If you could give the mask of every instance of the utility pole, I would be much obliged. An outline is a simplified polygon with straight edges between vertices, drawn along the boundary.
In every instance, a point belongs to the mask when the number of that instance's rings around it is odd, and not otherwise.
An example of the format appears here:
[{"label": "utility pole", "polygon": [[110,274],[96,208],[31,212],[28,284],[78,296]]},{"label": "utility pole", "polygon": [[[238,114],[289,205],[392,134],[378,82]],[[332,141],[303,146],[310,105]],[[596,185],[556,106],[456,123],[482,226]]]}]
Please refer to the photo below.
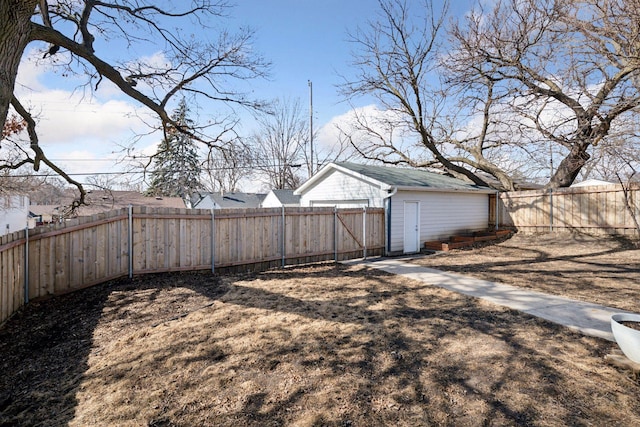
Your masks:
[{"label": "utility pole", "polygon": [[310,131],[310,176],[314,175],[314,159],[313,136],[313,91],[312,84],[311,80],[308,80],[309,92],[309,109]]},{"label": "utility pole", "polygon": [[550,166],[550,179],[554,178],[553,177],[554,172],[553,157],[553,146],[551,141],[549,141],[550,160],[549,164]]}]

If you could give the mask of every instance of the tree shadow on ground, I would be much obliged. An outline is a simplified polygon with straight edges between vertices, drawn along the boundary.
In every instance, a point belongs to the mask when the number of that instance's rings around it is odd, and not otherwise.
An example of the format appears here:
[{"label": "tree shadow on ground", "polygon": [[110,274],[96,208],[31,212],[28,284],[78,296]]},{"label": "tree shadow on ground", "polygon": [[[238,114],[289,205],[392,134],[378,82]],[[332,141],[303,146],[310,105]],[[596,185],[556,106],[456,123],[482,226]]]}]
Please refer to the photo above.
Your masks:
[{"label": "tree shadow on ground", "polygon": [[86,363],[92,347],[92,335],[101,317],[102,309],[110,292],[107,288],[101,290],[95,289],[89,295],[82,291],[41,302],[32,302],[11,318],[0,330],[0,363],[2,374],[0,378],[0,426],[31,425],[46,425],[53,419],[55,425],[64,425],[73,419],[76,402],[75,394],[87,367]]},{"label": "tree shadow on ground", "polygon": [[640,252],[623,236],[596,240],[593,236],[569,235],[566,239],[559,237],[552,239],[543,237],[538,242],[535,236],[524,236],[504,241],[497,245],[485,245],[468,251],[463,250],[413,260],[414,264],[458,273],[471,275],[488,281],[499,282],[547,293],[583,300],[624,310],[636,311],[638,307],[635,303],[640,295],[640,287],[636,286],[640,278]]},{"label": "tree shadow on ground", "polygon": [[[103,319],[104,311],[111,301],[118,301],[123,309],[116,322],[119,329],[147,325],[165,311],[168,316],[172,311],[159,308],[156,313],[140,314],[126,307],[136,298],[130,294],[143,290],[146,304],[152,305],[155,298],[166,287],[179,286],[179,279],[170,276],[161,283],[151,277],[137,277],[133,279],[119,279],[100,285],[45,300],[33,301],[23,308],[0,328],[0,365],[2,374],[0,378],[0,426],[67,425],[74,417],[77,404],[76,394],[87,370],[87,361],[92,352],[94,332]],[[210,298],[216,295],[213,287],[207,287]],[[217,278],[209,277],[209,283],[218,283]],[[221,287],[217,292],[224,292]]]},{"label": "tree shadow on ground", "polygon": [[[297,299],[263,288],[253,287],[247,279],[234,286],[237,292],[229,292],[220,299],[226,303],[265,310],[284,312],[316,321],[327,321],[357,325],[356,331],[346,336],[325,337],[311,333],[262,354],[266,362],[276,363],[288,354],[295,353],[302,364],[338,377],[351,374],[359,384],[349,420],[358,420],[357,425],[431,424],[476,425],[481,421],[521,425],[544,423],[547,418],[544,407],[534,398],[517,397],[510,401],[506,397],[520,387],[543,396],[567,396],[567,374],[557,369],[557,359],[549,359],[538,351],[537,342],[526,329],[532,329],[549,337],[579,341],[583,339],[556,325],[536,320],[512,311],[496,311],[479,306],[477,301],[462,297],[451,298],[451,294],[435,291],[430,286],[415,283],[387,285],[390,276],[378,275],[369,278],[364,293],[355,296],[337,297],[322,301]],[[478,338],[500,345],[499,368],[490,363],[495,354],[490,345],[482,355],[473,355],[474,345],[455,343],[470,338],[470,343],[478,343]],[[556,420],[569,425],[584,419],[584,408],[581,402],[564,406],[564,413]],[[475,412],[449,398],[443,398],[443,394],[460,398],[465,396],[484,408]],[[394,403],[391,410],[381,410],[374,401],[389,393]],[[251,418],[242,418],[247,408],[232,417],[251,424]],[[416,412],[409,418],[398,413],[397,407]],[[440,345],[444,340],[452,350],[448,353]],[[384,309],[371,309],[384,302],[389,306]],[[258,407],[252,416],[262,413]],[[428,409],[434,404],[439,410]],[[349,357],[355,351],[359,357]],[[449,421],[441,417],[448,413]]]},{"label": "tree shadow on ground", "polygon": [[[129,417],[136,417],[144,409],[149,411],[148,425],[292,425],[475,425],[486,423],[525,425],[550,423],[547,413],[551,408],[557,424],[580,424],[594,414],[606,421],[616,420],[616,410],[597,415],[593,399],[607,392],[574,385],[587,378],[589,384],[602,379],[573,361],[563,362],[564,354],[573,348],[581,358],[598,356],[608,344],[578,336],[559,327],[509,310],[499,310],[471,299],[381,272],[338,265],[324,265],[221,278],[203,273],[157,275],[118,281],[29,306],[0,330],[0,352],[3,370],[0,425],[67,425],[75,419],[79,395],[115,413],[130,404]],[[98,358],[120,342],[132,345],[123,358],[104,360],[100,366],[89,366],[88,358]],[[95,387],[94,394],[110,390],[113,396],[89,396],[86,387]],[[101,421],[111,424],[124,420],[108,413]],[[134,344],[148,340],[147,346],[138,348]],[[108,343],[96,349],[93,341]],[[640,419],[637,404],[632,415]],[[544,402],[552,397],[561,403]]]}]

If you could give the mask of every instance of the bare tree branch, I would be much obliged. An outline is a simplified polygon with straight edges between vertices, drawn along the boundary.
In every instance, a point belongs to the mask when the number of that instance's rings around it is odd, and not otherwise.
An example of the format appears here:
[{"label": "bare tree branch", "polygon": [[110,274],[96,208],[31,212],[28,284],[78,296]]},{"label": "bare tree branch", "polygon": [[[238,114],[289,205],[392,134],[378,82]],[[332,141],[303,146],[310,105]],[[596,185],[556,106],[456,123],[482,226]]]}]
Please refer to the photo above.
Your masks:
[{"label": "bare tree branch", "polygon": [[[75,185],[74,181],[46,157],[39,143],[35,120],[17,100],[13,93],[20,59],[31,42],[46,42],[50,46],[45,55],[46,60],[58,57],[60,51],[65,52],[65,61],[52,61],[52,66],[61,67],[67,73],[86,76],[88,89],[98,90],[101,82],[109,80],[125,95],[155,113],[165,134],[169,128],[178,130],[209,147],[215,147],[223,143],[207,132],[212,125],[183,126],[173,121],[166,110],[176,97],[191,93],[192,99],[214,101],[229,107],[233,105],[254,109],[264,107],[264,102],[254,100],[238,89],[237,82],[266,76],[270,65],[251,49],[255,34],[249,30],[242,30],[235,34],[222,30],[202,32],[197,37],[184,33],[194,27],[212,29],[211,19],[222,17],[229,7],[226,1],[196,0],[187,4],[166,2],[162,4],[149,0],[134,0],[126,2],[93,0],[58,0],[54,2],[43,0],[8,0],[0,5],[0,20],[7,24],[0,31],[0,54],[3,58],[0,68],[0,118],[5,122],[11,104],[26,121],[30,144],[34,154],[32,162],[36,170],[44,163]],[[131,46],[141,43],[156,45],[166,60],[165,64],[146,64],[135,58],[127,58],[128,49],[100,54],[96,51],[96,37],[105,40],[123,40]],[[219,36],[213,42],[205,38],[216,32]],[[117,61],[112,60],[116,55],[122,57]],[[16,159],[17,166],[25,159]],[[81,201],[84,195],[79,187]]]}]

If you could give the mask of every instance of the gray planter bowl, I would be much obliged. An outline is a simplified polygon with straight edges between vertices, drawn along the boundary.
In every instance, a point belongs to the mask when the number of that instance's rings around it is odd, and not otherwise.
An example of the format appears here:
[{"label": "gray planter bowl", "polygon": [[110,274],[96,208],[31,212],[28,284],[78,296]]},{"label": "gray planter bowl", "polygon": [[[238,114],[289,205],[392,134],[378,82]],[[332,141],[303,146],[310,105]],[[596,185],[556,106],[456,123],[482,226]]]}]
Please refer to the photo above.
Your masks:
[{"label": "gray planter bowl", "polygon": [[626,326],[618,322],[640,322],[640,314],[620,313],[611,316],[611,327],[615,340],[624,354],[632,361],[636,363],[640,363],[640,331]]}]

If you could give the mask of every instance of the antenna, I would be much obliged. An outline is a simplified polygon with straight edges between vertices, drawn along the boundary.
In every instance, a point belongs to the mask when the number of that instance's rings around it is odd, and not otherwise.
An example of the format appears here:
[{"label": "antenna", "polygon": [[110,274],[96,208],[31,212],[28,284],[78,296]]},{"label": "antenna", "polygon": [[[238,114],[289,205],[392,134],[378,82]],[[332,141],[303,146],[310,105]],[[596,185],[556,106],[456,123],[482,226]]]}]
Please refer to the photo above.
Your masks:
[{"label": "antenna", "polygon": [[312,81],[308,79],[309,93],[309,101],[310,105],[309,109],[310,131],[310,176],[314,175],[314,160],[313,137],[313,92]]}]

